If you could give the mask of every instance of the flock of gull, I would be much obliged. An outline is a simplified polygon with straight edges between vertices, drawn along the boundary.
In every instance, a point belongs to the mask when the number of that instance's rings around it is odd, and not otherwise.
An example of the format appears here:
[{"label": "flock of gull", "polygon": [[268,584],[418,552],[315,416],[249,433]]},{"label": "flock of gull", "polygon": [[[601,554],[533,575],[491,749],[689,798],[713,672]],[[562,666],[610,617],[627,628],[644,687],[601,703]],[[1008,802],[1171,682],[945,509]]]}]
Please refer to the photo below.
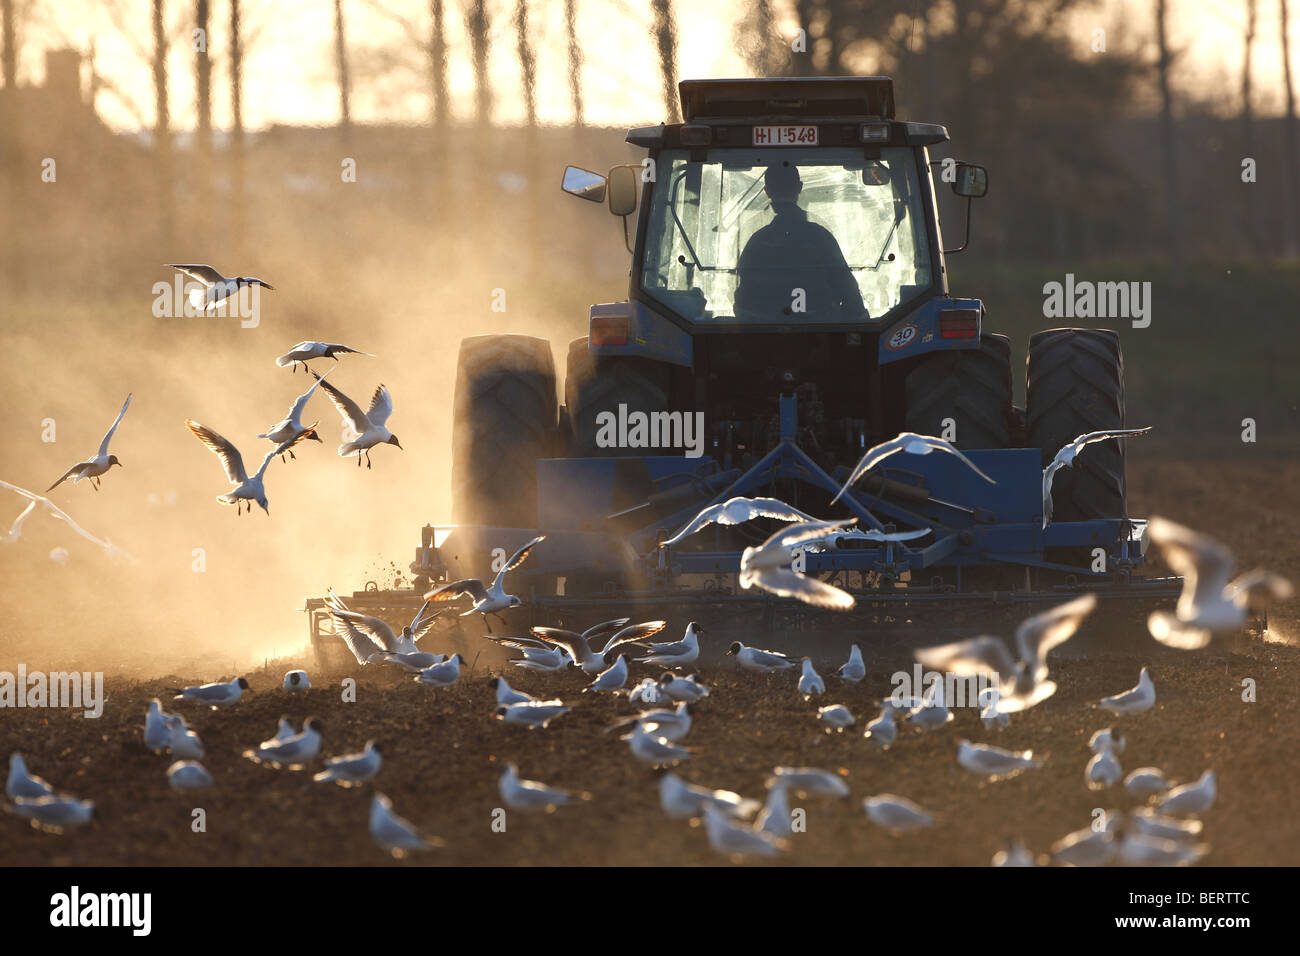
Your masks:
[{"label": "flock of gull", "polygon": [[[677,640],[654,641],[668,623],[616,618],[579,632],[535,625],[525,637],[493,634],[490,619],[524,602],[506,591],[506,580],[546,539],[541,534],[519,548],[491,579],[467,578],[433,588],[400,634],[379,618],[352,610],[331,590],[326,604],[334,629],[360,665],[392,669],[436,691],[461,682],[464,657],[420,650],[419,645],[452,605],[482,617],[488,641],[518,654],[511,665],[537,674],[579,669],[591,680],[581,693],[622,695],[636,711],[608,726],[634,760],[658,771],[659,802],[668,818],[702,824],[711,848],[731,858],[781,855],[794,839],[791,797],[848,798],[849,787],[839,774],[812,767],[775,767],[762,800],[687,782],[676,771],[700,752],[685,742],[711,695],[690,669],[700,659],[702,627],[691,621]],[[1095,732],[1082,781],[1091,790],[1121,787],[1136,804],[1127,812],[1109,811],[1036,855],[1014,840],[994,857],[995,865],[1067,864],[1182,865],[1206,854],[1200,818],[1214,804],[1217,782],[1213,770],[1178,786],[1155,766],[1123,771],[1120,758],[1141,714],[1155,707],[1156,693],[1150,670],[1143,667],[1136,686],[1095,704],[1127,723]],[[915,651],[915,661],[940,677],[984,678],[976,703],[984,730],[1003,734],[1021,713],[1053,697],[1047,655],[1071,638],[1097,604],[1094,595],[1083,595],[1027,619],[1010,640],[986,635]],[[1148,536],[1186,583],[1174,610],[1151,613],[1147,629],[1158,642],[1185,650],[1204,648],[1214,636],[1239,629],[1251,614],[1292,593],[1284,578],[1258,569],[1233,579],[1234,556],[1218,541],[1165,519],[1151,518]],[[892,533],[856,528],[856,519],[819,520],[776,498],[735,498],[707,507],[661,545],[672,546],[711,524],[736,525],[763,518],[784,526],[740,557],[739,585],[841,611],[855,606],[849,592],[791,566],[796,553],[834,548],[846,539],[905,542],[929,533],[927,529]],[[275,360],[279,367],[306,367],[315,380],[279,421],[257,436],[272,445],[251,476],[237,447],[213,429],[187,419],[187,428],[220,460],[231,489],[217,498],[223,503],[269,511],[264,479],[269,464],[306,440],[320,441],[317,421],[304,425],[304,410],[318,387],[327,394],[343,420],[342,456],[366,457],[379,444],[401,445],[385,424],[394,410],[386,387],[379,385],[365,411],[306,363],[358,351],[340,344],[303,341]],[[843,703],[826,702],[827,684],[811,661],[735,641],[726,650],[743,670],[761,676],[775,692],[782,674],[798,675],[792,692],[817,705],[815,723],[829,734],[857,727],[859,718]],[[873,704],[862,734],[870,746],[888,750],[904,743],[906,734],[942,733],[955,718],[941,678],[913,697],[896,693]],[[10,759],[5,808],[44,830],[62,832],[90,822],[95,803],[50,787],[15,752]],[[189,791],[218,784],[202,763],[205,745],[181,713],[168,713],[156,697],[145,715],[142,739],[147,750],[173,758],[165,774],[172,788]],[[322,757],[324,725],[311,716],[298,728],[284,716],[272,736],[243,751],[243,757],[278,771],[303,770]],[[579,703],[524,694],[499,674],[491,677],[495,720],[528,731],[545,731]],[[376,845],[398,857],[444,845],[397,814],[386,795],[373,792],[368,829]],[[1031,751],[956,740],[956,765],[985,780],[1002,780],[1043,766]],[[948,441],[905,432],[865,453],[834,500],[893,455],[951,454],[985,481],[994,481]],[[502,802],[513,811],[550,810],[593,797],[521,778],[511,762],[498,779]],[[935,825],[935,815],[902,794],[876,793],[860,800],[867,820],[895,835]],[[313,780],[351,788],[372,782],[385,764],[381,744],[371,739],[361,751],[327,758]],[[175,690],[175,701],[217,709],[234,707],[251,688],[243,676]],[[1052,480],[1092,443],[1149,432],[1146,428],[1084,434],[1063,448],[1043,472],[1043,522],[1050,522]],[[118,460],[108,447],[132,400],[129,395],[94,456],[71,466],[46,493],[68,480],[97,484]],[[2,483],[30,500],[5,541],[17,540],[24,520],[40,506],[101,546],[45,497]],[[857,644],[833,678],[843,688],[869,677]],[[290,696],[311,688],[306,671],[286,673],[281,691]],[[633,667],[659,672],[635,679]],[[210,267],[176,266],[192,275]],[[205,308],[217,302],[209,285]]]},{"label": "flock of gull", "polygon": [[[677,770],[701,752],[685,742],[712,695],[690,670],[700,658],[702,627],[691,621],[679,640],[653,641],[668,625],[662,620],[634,623],[627,617],[598,623],[582,632],[535,625],[524,638],[485,633],[483,639],[520,654],[509,663],[524,670],[549,674],[575,668],[591,678],[583,693],[623,696],[636,711],[608,725],[633,760],[657,771],[659,804],[668,818],[701,824],[711,848],[732,859],[780,856],[798,839],[790,798],[848,799],[851,791],[840,773],[814,767],[776,766],[767,779],[764,800],[689,782]],[[1212,769],[1193,781],[1177,783],[1156,766],[1124,771],[1119,759],[1141,719],[1156,703],[1155,681],[1145,666],[1135,687],[1099,700],[1094,706],[1125,722],[1093,733],[1082,783],[1092,791],[1122,790],[1134,805],[1127,811],[1107,810],[1037,855],[1014,839],[992,858],[995,866],[1186,865],[1207,854],[1201,818],[1214,805],[1218,782]],[[937,677],[916,697],[895,690],[863,728],[867,745],[884,750],[906,745],[906,735],[944,732],[959,702],[946,700],[946,677],[985,678],[976,703],[982,728],[999,735],[1022,713],[1054,696],[1047,655],[1071,639],[1098,602],[1088,593],[1023,620],[1011,640],[986,635],[914,651],[915,660]],[[351,610],[331,591],[327,607],[335,630],[361,665],[389,668],[433,689],[449,688],[463,680],[461,655],[424,652],[418,648],[446,609],[435,605],[468,596],[467,614],[492,615],[521,602],[505,591],[505,580],[545,539],[541,535],[519,548],[487,587],[481,579],[456,580],[430,592],[412,621],[399,632],[377,617]],[[1213,635],[1236,629],[1263,598],[1288,593],[1285,580],[1258,570],[1231,581],[1232,557],[1221,544],[1164,519],[1152,519],[1152,538],[1187,579],[1175,613],[1156,612],[1148,625],[1153,636],[1178,634],[1174,647],[1203,647]],[[782,674],[797,675],[792,691],[817,707],[808,720],[830,734],[855,728],[859,720],[844,703],[823,703],[828,685],[811,660],[733,641],[726,653],[778,694]],[[91,821],[94,803],[56,790],[29,771],[20,753],[10,757],[6,807],[42,830],[61,832]],[[202,763],[205,745],[180,713],[167,713],[155,698],[144,717],[143,746],[174,759],[165,774],[172,788],[184,791],[217,785]],[[243,757],[278,771],[304,770],[322,756],[324,724],[311,716],[297,729],[286,715],[272,736],[243,751]],[[500,674],[487,679],[496,699],[492,718],[525,731],[544,731],[580,703],[525,694]],[[1030,752],[959,738],[954,757],[959,768],[993,782],[1038,770],[1046,761]],[[387,796],[376,789],[370,800],[369,833],[376,846],[397,857],[446,845],[397,814]],[[503,805],[515,811],[547,811],[593,797],[524,778],[510,761],[497,782]],[[936,815],[904,795],[886,792],[863,796],[861,809],[871,823],[897,836],[936,825]],[[385,764],[381,744],[371,739],[361,751],[328,756],[313,780],[351,788],[372,782]],[[176,689],[174,700],[219,709],[235,706],[251,688],[245,677]],[[845,690],[870,676],[856,643],[832,679]],[[747,505],[755,515],[822,527],[771,498]],[[735,500],[692,523],[742,520],[742,506]],[[295,669],[284,676],[282,691],[291,696],[312,687],[308,673]],[[660,675],[634,679],[632,666],[654,668]]]}]

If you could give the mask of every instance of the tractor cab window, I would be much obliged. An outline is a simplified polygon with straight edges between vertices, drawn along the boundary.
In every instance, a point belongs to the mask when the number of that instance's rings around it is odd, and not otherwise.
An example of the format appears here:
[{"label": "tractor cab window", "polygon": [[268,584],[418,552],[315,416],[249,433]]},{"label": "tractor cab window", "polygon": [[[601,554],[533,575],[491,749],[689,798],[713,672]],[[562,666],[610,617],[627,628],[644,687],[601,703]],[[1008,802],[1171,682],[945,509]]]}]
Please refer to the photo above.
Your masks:
[{"label": "tractor cab window", "polygon": [[908,148],[882,148],[880,160],[866,160],[856,148],[762,148],[709,150],[704,161],[691,161],[688,150],[669,150],[659,154],[640,282],[645,292],[693,322],[722,325],[727,323],[860,322],[866,317],[878,319],[927,289],[934,281],[914,153]]}]

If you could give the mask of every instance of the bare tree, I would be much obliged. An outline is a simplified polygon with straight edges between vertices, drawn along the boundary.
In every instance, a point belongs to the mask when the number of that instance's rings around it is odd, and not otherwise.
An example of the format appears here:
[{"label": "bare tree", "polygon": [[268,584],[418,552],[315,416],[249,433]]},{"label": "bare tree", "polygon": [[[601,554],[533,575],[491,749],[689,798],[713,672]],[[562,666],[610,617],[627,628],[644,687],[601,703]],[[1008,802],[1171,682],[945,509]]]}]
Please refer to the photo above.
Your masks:
[{"label": "bare tree", "polygon": [[242,16],[240,0],[230,0],[230,81],[231,109],[230,152],[232,189],[231,204],[231,225],[233,242],[237,250],[241,250],[245,231],[246,173],[246,146],[242,107],[242,77],[243,39],[241,32]]},{"label": "bare tree", "polygon": [[[1252,55],[1257,23],[1257,0],[1246,0],[1247,19],[1244,40],[1244,56],[1241,85],[1243,140],[1245,156],[1256,160],[1255,134],[1252,99]],[[1258,246],[1256,190],[1253,184],[1246,184],[1244,210],[1244,229],[1247,250],[1251,251]]]},{"label": "bare tree", "polygon": [[440,133],[446,130],[449,118],[449,107],[444,10],[443,0],[430,0],[430,34],[426,49],[429,61],[429,78],[431,93],[432,124]]},{"label": "bare tree", "polygon": [[15,9],[13,0],[0,0],[0,28],[3,32],[3,36],[0,40],[0,71],[5,89],[12,90],[16,85],[17,51]]},{"label": "bare tree", "polygon": [[167,69],[167,59],[169,44],[164,18],[163,0],[152,0],[152,22],[154,45],[152,68],[155,93],[155,105],[154,146],[158,175],[157,188],[160,200],[160,225],[163,241],[170,242],[174,235],[174,192],[173,165]]},{"label": "bare tree", "polygon": [[485,0],[472,0],[472,4],[466,16],[466,27],[470,34],[472,59],[475,78],[475,121],[480,127],[485,126],[491,121],[492,95],[489,72],[490,19]]},{"label": "bare tree", "polygon": [[676,85],[676,29],[671,0],[651,0],[654,17],[654,32],[662,81],[663,98],[667,121],[674,122],[679,118],[679,106]]},{"label": "bare tree", "polygon": [[527,125],[531,128],[537,126],[536,97],[536,57],[528,37],[528,0],[517,0],[514,17],[517,52],[521,70],[522,90]]},{"label": "bare tree", "polygon": [[201,31],[202,49],[195,50],[197,153],[197,192],[201,214],[206,214],[211,206],[211,184],[213,141],[211,97],[211,61],[209,56],[208,43],[210,27],[210,0],[195,0],[195,29]]},{"label": "bare tree", "polygon": [[583,91],[581,75],[583,60],[582,48],[577,34],[576,23],[576,0],[565,0],[564,6],[565,26],[567,41],[570,95],[574,126],[580,128],[584,125],[584,114]]},{"label": "bare tree", "polygon": [[1181,263],[1182,253],[1181,209],[1179,201],[1179,181],[1173,112],[1173,97],[1169,76],[1172,63],[1175,55],[1170,48],[1167,25],[1167,0],[1157,0],[1156,11],[1156,30],[1159,55],[1157,63],[1157,75],[1161,102],[1160,117],[1164,172],[1166,208],[1166,239],[1171,258],[1176,268]]},{"label": "bare tree", "polygon": [[1286,101],[1285,140],[1290,198],[1283,215],[1285,225],[1284,246],[1288,256],[1294,257],[1297,253],[1297,235],[1300,230],[1300,169],[1300,154],[1297,149],[1295,89],[1293,85],[1288,33],[1289,23],[1288,0],[1279,0],[1281,42]]},{"label": "bare tree", "polygon": [[334,21],[335,59],[340,101],[340,127],[344,143],[349,142],[351,134],[350,90],[345,23],[342,4],[342,0],[334,0]]}]

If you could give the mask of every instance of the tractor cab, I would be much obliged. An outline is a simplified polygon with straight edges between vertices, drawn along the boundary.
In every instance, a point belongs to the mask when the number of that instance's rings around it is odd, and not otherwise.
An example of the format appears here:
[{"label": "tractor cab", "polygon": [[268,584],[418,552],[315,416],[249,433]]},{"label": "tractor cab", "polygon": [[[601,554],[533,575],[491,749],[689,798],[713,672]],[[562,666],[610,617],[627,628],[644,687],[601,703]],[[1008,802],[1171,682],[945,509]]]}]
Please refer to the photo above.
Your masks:
[{"label": "tractor cab", "polygon": [[[626,217],[640,206],[629,300],[691,332],[785,329],[877,330],[931,298],[947,294],[942,247],[926,147],[948,139],[943,126],[896,121],[891,79],[868,77],[760,80],[692,80],[679,84],[684,123],[629,130],[627,142],[650,150],[643,164],[614,167],[605,178],[573,166],[565,170],[564,191],[588,200],[608,200],[611,212]],[[983,168],[960,163],[952,168],[953,189],[961,196],[980,196],[988,185]]]}]

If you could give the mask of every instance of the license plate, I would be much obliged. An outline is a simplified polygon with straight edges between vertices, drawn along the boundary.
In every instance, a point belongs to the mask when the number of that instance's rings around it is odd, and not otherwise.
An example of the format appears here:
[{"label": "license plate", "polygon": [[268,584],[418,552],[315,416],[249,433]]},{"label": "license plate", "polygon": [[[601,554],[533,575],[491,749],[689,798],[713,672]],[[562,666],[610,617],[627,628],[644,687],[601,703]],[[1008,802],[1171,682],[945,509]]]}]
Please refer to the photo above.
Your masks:
[{"label": "license plate", "polygon": [[818,126],[754,126],[753,131],[753,146],[795,146],[799,145],[812,146],[818,145]]}]

